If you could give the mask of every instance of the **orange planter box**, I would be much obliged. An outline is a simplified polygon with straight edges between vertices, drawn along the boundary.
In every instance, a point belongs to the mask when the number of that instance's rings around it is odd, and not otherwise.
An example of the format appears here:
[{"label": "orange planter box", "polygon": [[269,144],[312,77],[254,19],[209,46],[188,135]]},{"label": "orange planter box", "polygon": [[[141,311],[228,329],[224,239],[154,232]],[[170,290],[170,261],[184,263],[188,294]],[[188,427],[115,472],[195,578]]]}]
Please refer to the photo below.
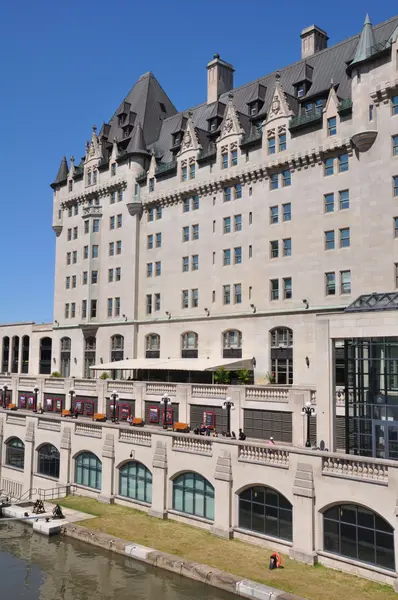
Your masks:
[{"label": "orange planter box", "polygon": [[179,432],[184,432],[186,433],[190,431],[190,428],[188,424],[187,423],[177,422],[176,422],[173,427],[174,431]]},{"label": "orange planter box", "polygon": [[8,407],[9,410],[14,410],[15,412],[18,408],[16,404],[9,404]]},{"label": "orange planter box", "polygon": [[92,418],[93,421],[102,421],[102,422],[106,421],[106,415],[102,413],[95,413]]},{"label": "orange planter box", "polygon": [[63,417],[66,417],[71,416],[71,412],[72,411],[66,409],[62,410],[62,413],[61,413]]},{"label": "orange planter box", "polygon": [[142,418],[136,417],[133,420],[132,425],[135,426],[144,426],[144,422]]}]

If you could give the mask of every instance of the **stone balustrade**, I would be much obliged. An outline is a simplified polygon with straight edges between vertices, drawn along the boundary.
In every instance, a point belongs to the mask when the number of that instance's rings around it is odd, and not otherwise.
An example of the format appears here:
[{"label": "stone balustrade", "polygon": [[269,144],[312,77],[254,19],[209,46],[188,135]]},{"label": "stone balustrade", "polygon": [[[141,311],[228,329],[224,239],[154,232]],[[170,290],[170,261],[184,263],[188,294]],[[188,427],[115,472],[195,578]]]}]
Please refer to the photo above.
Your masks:
[{"label": "stone balustrade", "polygon": [[248,445],[246,444],[239,447],[238,456],[238,460],[250,463],[258,463],[283,468],[289,468],[289,451],[276,448],[257,445]]},{"label": "stone balustrade", "polygon": [[110,394],[114,391],[119,392],[124,392],[133,393],[134,389],[134,382],[132,381],[124,381],[126,380],[118,381],[113,381],[113,380],[107,382],[107,390]]},{"label": "stone balustrade", "polygon": [[19,385],[21,389],[33,389],[37,384],[37,379],[34,377],[21,377],[23,376],[19,377]]},{"label": "stone balustrade", "polygon": [[60,432],[61,430],[61,422],[58,420],[43,419],[39,419],[38,422],[38,428],[41,429]]},{"label": "stone balustrade", "polygon": [[228,395],[228,387],[223,385],[191,385],[191,393],[193,397],[202,398],[226,398]]},{"label": "stone balustrade", "polygon": [[126,442],[142,446],[151,446],[152,441],[151,438],[152,437],[150,432],[142,431],[144,430],[134,429],[130,430],[126,429],[121,429],[119,433],[119,441]]},{"label": "stone balustrade", "polygon": [[87,423],[76,423],[75,428],[75,434],[85,436],[98,438],[102,438],[102,428],[103,427]]},{"label": "stone balustrade", "polygon": [[289,402],[289,389],[285,388],[265,386],[259,387],[252,386],[248,386],[245,391],[246,391],[245,396],[247,400],[252,400],[274,402]]},{"label": "stone balustrade", "polygon": [[45,384],[44,382],[45,388],[59,389],[62,389],[63,391],[65,383],[63,378],[51,377],[53,378],[49,378],[45,379]]},{"label": "stone balustrade", "polygon": [[96,381],[92,379],[75,379],[74,382],[74,387],[77,391],[81,390],[85,390],[92,391],[96,389]]},{"label": "stone balustrade", "polygon": [[381,484],[388,485],[388,465],[376,460],[362,459],[358,457],[354,458],[349,458],[345,455],[344,457],[334,456],[322,457],[322,475],[346,478],[351,478],[370,481]]},{"label": "stone balustrade", "polygon": [[152,395],[162,395],[166,394],[170,396],[176,396],[177,385],[175,384],[163,383],[151,382],[146,383],[146,393]]},{"label": "stone balustrade", "polygon": [[192,453],[196,454],[200,454],[211,455],[213,446],[212,441],[190,436],[173,436],[173,440],[172,445],[173,450]]}]

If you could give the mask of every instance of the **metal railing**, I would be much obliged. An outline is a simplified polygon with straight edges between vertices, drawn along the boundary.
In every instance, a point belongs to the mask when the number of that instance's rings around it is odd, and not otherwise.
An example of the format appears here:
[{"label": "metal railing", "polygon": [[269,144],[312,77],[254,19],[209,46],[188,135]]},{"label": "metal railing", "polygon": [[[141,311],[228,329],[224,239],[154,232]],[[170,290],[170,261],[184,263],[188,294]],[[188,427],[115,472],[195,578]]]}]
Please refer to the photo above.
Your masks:
[{"label": "metal railing", "polygon": [[316,110],[301,115],[296,117],[291,118],[289,125],[289,130],[295,129],[309,125],[314,123],[321,122],[323,117],[322,111]]},{"label": "metal railing", "polygon": [[69,484],[71,485],[64,486],[48,489],[38,489],[39,499],[44,501],[47,500],[51,500],[58,499],[65,496],[70,495],[74,496],[77,490],[77,486],[73,484]]}]

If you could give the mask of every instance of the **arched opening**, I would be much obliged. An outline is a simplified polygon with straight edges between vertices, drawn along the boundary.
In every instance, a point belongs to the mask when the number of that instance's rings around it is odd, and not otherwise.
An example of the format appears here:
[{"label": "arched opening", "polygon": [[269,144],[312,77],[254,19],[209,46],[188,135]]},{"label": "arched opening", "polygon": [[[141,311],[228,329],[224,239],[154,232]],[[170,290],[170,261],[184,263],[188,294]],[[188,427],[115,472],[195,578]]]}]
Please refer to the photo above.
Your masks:
[{"label": "arched opening", "polygon": [[45,444],[39,448],[38,453],[38,461],[37,465],[38,473],[47,476],[55,478],[59,478],[60,462],[60,454],[57,448],[51,444]]},{"label": "arched opening", "polygon": [[346,557],[383,568],[395,571],[394,536],[394,529],[386,520],[376,513],[365,507],[353,504],[340,504],[325,510],[323,514],[324,550],[328,552]]},{"label": "arched opening", "polygon": [[90,452],[82,452],[75,458],[75,483],[87,487],[100,490],[102,483],[102,462],[96,455]]},{"label": "arched opening", "polygon": [[207,479],[196,473],[192,472],[186,472],[175,478],[173,482],[173,509],[180,512],[206,518],[210,520],[214,520],[214,488]]},{"label": "arched opening", "polygon": [[271,383],[283,385],[291,385],[293,382],[293,331],[289,328],[282,327],[280,328],[276,328],[270,331],[271,341]]},{"label": "arched opening", "polygon": [[28,335],[26,335],[22,337],[22,356],[21,373],[26,375],[29,371],[29,361],[30,343],[30,339]]},{"label": "arched opening", "polygon": [[281,494],[271,488],[263,486],[253,486],[242,491],[239,495],[239,527],[243,529],[249,530],[257,533],[291,541],[292,539],[292,504]]},{"label": "arched opening", "polygon": [[181,358],[198,358],[198,333],[191,331],[182,334],[181,339]]},{"label": "arched opening", "polygon": [[137,500],[148,503],[152,503],[152,473],[143,464],[136,461],[129,461],[119,468],[119,494],[124,497]]},{"label": "arched opening", "polygon": [[85,339],[84,369],[84,374],[85,378],[93,378],[93,371],[89,368],[95,364],[96,354],[96,337],[89,337]]},{"label": "arched opening", "polygon": [[123,360],[124,356],[124,336],[117,334],[111,337],[111,362]]},{"label": "arched opening", "polygon": [[71,339],[68,337],[63,337],[60,341],[60,370],[61,376],[66,378],[70,376],[71,352]]},{"label": "arched opening", "polygon": [[230,359],[238,359],[242,358],[242,332],[238,330],[228,330],[223,333],[223,358]]},{"label": "arched opening", "polygon": [[151,333],[146,336],[146,358],[160,358],[160,336],[155,333]]},{"label": "arched opening", "polygon": [[14,373],[18,373],[19,369],[19,348],[20,340],[19,336],[13,336],[12,341],[12,349],[11,368],[11,372]]},{"label": "arched opening", "polygon": [[5,461],[6,465],[23,470],[24,468],[24,454],[25,448],[24,444],[21,439],[14,437],[6,442],[6,454]]},{"label": "arched opening", "polygon": [[39,374],[51,374],[51,367],[52,345],[52,339],[48,337],[45,337],[40,340],[39,365]]},{"label": "arched opening", "polygon": [[8,336],[4,336],[6,337],[3,337],[3,344],[2,365],[2,372],[7,373],[9,370],[9,355],[10,343],[10,339]]}]

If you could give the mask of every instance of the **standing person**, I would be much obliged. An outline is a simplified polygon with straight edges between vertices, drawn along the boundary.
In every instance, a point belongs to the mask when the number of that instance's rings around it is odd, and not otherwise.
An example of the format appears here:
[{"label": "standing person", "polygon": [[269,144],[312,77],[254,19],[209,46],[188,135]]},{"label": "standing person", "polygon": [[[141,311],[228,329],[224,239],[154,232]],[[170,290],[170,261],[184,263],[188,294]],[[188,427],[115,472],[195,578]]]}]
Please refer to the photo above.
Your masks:
[{"label": "standing person", "polygon": [[275,445],[274,439],[275,438],[271,437],[269,439],[268,445]]},{"label": "standing person", "polygon": [[242,429],[240,427],[239,432],[239,440],[242,441],[246,440],[246,436]]},{"label": "standing person", "polygon": [[77,405],[75,405],[74,412],[73,412],[75,419],[77,419],[79,414],[79,411]]}]

